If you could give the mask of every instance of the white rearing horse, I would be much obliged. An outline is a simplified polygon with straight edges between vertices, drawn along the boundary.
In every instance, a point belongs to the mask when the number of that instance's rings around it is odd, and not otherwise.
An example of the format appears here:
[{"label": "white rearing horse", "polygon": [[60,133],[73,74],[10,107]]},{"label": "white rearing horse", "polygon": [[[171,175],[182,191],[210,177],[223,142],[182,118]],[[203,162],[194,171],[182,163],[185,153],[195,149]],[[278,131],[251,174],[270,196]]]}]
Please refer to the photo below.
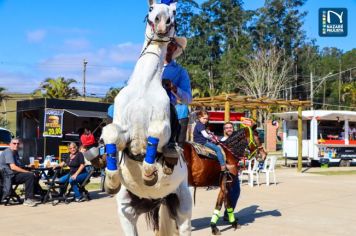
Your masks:
[{"label": "white rearing horse", "polygon": [[[126,87],[122,89],[115,99],[113,123],[104,127],[101,137],[106,145],[107,155],[107,162],[105,188],[108,193],[117,193],[118,212],[122,227],[126,235],[137,235],[136,223],[140,214],[148,212],[157,235],[173,235],[177,233],[184,236],[191,235],[191,219],[192,201],[187,181],[187,167],[182,154],[171,175],[166,175],[163,171],[162,161],[156,161],[155,144],[158,152],[162,152],[162,147],[168,142],[170,135],[170,102],[166,92],[163,88],[161,82],[161,75],[168,42],[173,40],[174,33],[176,4],[158,4],[153,0],[149,0],[149,10],[145,34],[146,38],[141,55],[137,62],[133,73]],[[185,48],[186,38],[174,38],[178,44]],[[120,161],[117,162],[117,149]],[[148,139],[151,145],[146,145]],[[159,209],[161,216],[157,217]],[[142,157],[146,154],[143,162]]]}]

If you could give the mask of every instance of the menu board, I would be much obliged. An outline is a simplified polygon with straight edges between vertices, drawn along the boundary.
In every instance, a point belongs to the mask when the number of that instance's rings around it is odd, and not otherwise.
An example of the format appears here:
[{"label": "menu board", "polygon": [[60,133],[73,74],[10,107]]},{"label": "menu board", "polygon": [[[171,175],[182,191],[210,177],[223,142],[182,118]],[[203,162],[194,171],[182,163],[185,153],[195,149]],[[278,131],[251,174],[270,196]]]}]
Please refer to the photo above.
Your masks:
[{"label": "menu board", "polygon": [[64,111],[63,110],[53,109],[47,109],[46,107],[45,111],[44,122],[44,129],[43,136],[46,137],[57,137],[61,138],[63,136],[62,131],[63,119],[63,115]]}]

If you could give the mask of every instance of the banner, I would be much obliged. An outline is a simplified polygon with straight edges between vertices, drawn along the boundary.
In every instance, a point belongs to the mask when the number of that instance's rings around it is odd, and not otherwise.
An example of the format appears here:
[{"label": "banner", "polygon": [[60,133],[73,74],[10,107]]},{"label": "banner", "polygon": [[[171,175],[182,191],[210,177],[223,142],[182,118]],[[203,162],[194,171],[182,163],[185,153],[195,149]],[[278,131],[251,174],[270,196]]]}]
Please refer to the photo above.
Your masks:
[{"label": "banner", "polygon": [[63,136],[62,131],[63,119],[63,115],[64,111],[63,110],[49,109],[46,108],[45,112],[44,121],[44,129],[43,136],[46,137],[57,137],[61,138]]}]

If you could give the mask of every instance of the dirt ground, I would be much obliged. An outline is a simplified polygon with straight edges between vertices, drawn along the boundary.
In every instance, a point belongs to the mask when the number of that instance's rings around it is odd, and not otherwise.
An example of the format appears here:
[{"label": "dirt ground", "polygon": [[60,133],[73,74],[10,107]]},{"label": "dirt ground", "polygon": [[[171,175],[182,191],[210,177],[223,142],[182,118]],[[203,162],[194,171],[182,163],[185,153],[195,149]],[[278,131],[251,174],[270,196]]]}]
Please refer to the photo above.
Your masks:
[{"label": "dirt ground", "polygon": [[[311,174],[310,171],[339,171],[356,170],[355,166],[348,168],[310,169],[298,174],[295,168],[281,168],[276,171],[278,185],[266,186],[261,178],[262,185],[251,188],[244,182],[235,215],[239,218],[241,228],[235,231],[227,224],[219,220],[219,227],[223,235],[306,235],[316,236],[321,235],[355,235],[356,229],[355,221],[356,217],[356,175],[327,175]],[[114,198],[95,190],[90,193],[94,199],[88,202],[53,205],[49,204],[39,205],[33,208],[20,205],[6,206],[0,205],[0,228],[1,235],[20,236],[74,235],[113,236],[124,235],[121,230],[116,211],[116,202]],[[202,188],[197,190],[197,202],[193,208],[192,229],[192,235],[206,236],[211,234],[209,224],[217,194],[217,190],[208,190]],[[152,231],[147,228],[144,217],[140,217],[138,227],[140,236],[153,235]]]}]

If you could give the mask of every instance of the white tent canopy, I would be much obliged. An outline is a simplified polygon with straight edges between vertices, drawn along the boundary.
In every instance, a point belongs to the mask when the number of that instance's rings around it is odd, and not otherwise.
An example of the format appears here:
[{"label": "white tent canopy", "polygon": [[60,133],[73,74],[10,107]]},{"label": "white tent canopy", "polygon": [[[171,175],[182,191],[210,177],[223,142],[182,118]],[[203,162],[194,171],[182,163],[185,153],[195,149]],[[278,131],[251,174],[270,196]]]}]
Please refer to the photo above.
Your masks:
[{"label": "white tent canopy", "polygon": [[[311,120],[313,116],[314,117],[318,120],[336,120],[334,121],[341,120],[339,121],[346,120],[356,122],[356,112],[352,111],[332,110],[310,110],[308,111],[303,111],[302,114],[302,120]],[[275,113],[272,114],[276,116],[285,120],[297,120],[298,118],[298,112],[294,111],[293,112]]]}]

